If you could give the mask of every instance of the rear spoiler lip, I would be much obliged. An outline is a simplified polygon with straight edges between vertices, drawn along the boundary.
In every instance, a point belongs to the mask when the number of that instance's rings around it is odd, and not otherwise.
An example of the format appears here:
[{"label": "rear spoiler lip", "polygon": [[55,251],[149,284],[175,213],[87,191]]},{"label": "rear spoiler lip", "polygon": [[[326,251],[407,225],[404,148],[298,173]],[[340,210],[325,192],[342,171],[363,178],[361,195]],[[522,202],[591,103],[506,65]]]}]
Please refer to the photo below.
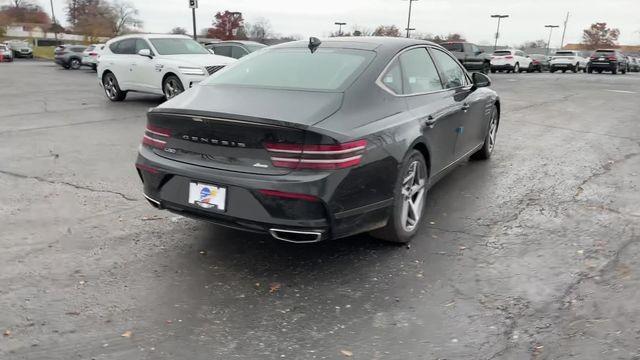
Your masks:
[{"label": "rear spoiler lip", "polygon": [[[348,136],[311,125],[307,125],[265,118],[260,118],[231,114],[227,114],[195,110],[189,110],[173,108],[156,108],[149,109],[147,114],[148,120],[157,115],[165,115],[176,116],[193,119],[196,118],[208,119],[216,121],[230,122],[242,124],[253,125],[276,128],[291,128],[300,130],[313,132],[330,137],[339,142],[351,140]],[[315,123],[315,124],[322,123],[322,120]]]}]

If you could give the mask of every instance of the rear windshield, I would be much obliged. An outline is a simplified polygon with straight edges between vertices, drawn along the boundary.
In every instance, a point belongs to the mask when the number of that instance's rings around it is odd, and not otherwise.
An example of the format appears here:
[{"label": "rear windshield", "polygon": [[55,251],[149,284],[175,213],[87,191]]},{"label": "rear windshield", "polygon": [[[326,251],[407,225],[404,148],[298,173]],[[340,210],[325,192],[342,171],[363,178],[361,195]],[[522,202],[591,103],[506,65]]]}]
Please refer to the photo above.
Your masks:
[{"label": "rear windshield", "polygon": [[533,54],[529,56],[532,58],[538,60],[542,60],[546,58],[546,56],[544,55]]},{"label": "rear windshield", "polygon": [[492,54],[501,56],[508,55],[512,55],[511,51],[496,51]]},{"label": "rear windshield", "polygon": [[612,54],[616,53],[614,51],[606,50],[596,50],[595,53],[598,54]]},{"label": "rear windshield", "polygon": [[91,51],[95,49],[95,47],[96,46],[92,45],[88,47],[88,49],[87,47],[85,51]]},{"label": "rear windshield", "polygon": [[445,43],[441,45],[446,49],[452,52],[463,52],[463,44],[461,43]]},{"label": "rear windshield", "polygon": [[287,48],[283,49],[273,49],[269,51],[253,53],[226,70],[220,72],[206,80],[205,84],[218,85],[234,85],[267,88],[291,89],[325,91],[341,91],[354,81],[375,56],[374,52],[361,50],[345,49],[320,48],[313,54],[307,48]]},{"label": "rear windshield", "polygon": [[572,52],[556,52],[555,55],[558,56],[574,56],[574,53]]}]

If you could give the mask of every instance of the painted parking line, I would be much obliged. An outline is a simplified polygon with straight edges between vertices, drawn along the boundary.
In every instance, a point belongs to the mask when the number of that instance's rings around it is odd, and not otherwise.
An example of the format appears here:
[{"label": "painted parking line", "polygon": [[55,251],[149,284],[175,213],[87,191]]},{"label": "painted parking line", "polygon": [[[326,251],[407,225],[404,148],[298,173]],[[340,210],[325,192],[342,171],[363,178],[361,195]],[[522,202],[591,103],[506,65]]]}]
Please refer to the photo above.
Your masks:
[{"label": "painted parking line", "polygon": [[620,90],[606,89],[605,91],[620,93],[631,94],[635,94],[638,92],[630,91]]}]

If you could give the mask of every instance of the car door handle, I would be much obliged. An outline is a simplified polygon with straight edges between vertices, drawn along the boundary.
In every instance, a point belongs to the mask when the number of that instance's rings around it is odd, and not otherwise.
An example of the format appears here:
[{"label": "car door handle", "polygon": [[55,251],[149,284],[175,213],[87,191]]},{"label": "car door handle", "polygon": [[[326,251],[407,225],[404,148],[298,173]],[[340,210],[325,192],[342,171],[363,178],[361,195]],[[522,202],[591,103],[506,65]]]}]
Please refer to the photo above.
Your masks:
[{"label": "car door handle", "polygon": [[462,111],[466,112],[470,109],[470,105],[468,103],[464,103],[466,104],[463,104],[461,110],[462,108]]}]

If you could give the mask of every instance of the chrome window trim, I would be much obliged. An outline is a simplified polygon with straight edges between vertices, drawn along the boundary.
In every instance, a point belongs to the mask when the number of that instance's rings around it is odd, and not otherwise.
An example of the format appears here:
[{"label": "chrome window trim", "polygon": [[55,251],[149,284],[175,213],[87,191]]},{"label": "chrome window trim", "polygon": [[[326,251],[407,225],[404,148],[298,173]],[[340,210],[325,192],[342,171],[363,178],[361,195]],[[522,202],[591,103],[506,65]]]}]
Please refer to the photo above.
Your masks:
[{"label": "chrome window trim", "polygon": [[[423,44],[415,45],[403,49],[396,54],[394,56],[387,64],[382,71],[375,82],[377,86],[391,95],[395,97],[403,98],[433,94],[450,91],[467,87],[471,85],[466,85],[453,88],[447,88],[445,89],[443,84],[443,89],[426,92],[417,93],[409,94],[396,94],[393,90],[386,86],[382,80],[384,76],[388,71],[392,64],[398,59],[400,55],[408,51],[418,48],[424,48],[431,59],[437,71],[442,83],[442,79],[440,76],[440,70],[438,66],[433,58],[431,58],[431,53],[428,51],[432,48],[437,49],[433,45]],[[469,77],[465,69],[463,68],[464,73],[468,81]]]}]

